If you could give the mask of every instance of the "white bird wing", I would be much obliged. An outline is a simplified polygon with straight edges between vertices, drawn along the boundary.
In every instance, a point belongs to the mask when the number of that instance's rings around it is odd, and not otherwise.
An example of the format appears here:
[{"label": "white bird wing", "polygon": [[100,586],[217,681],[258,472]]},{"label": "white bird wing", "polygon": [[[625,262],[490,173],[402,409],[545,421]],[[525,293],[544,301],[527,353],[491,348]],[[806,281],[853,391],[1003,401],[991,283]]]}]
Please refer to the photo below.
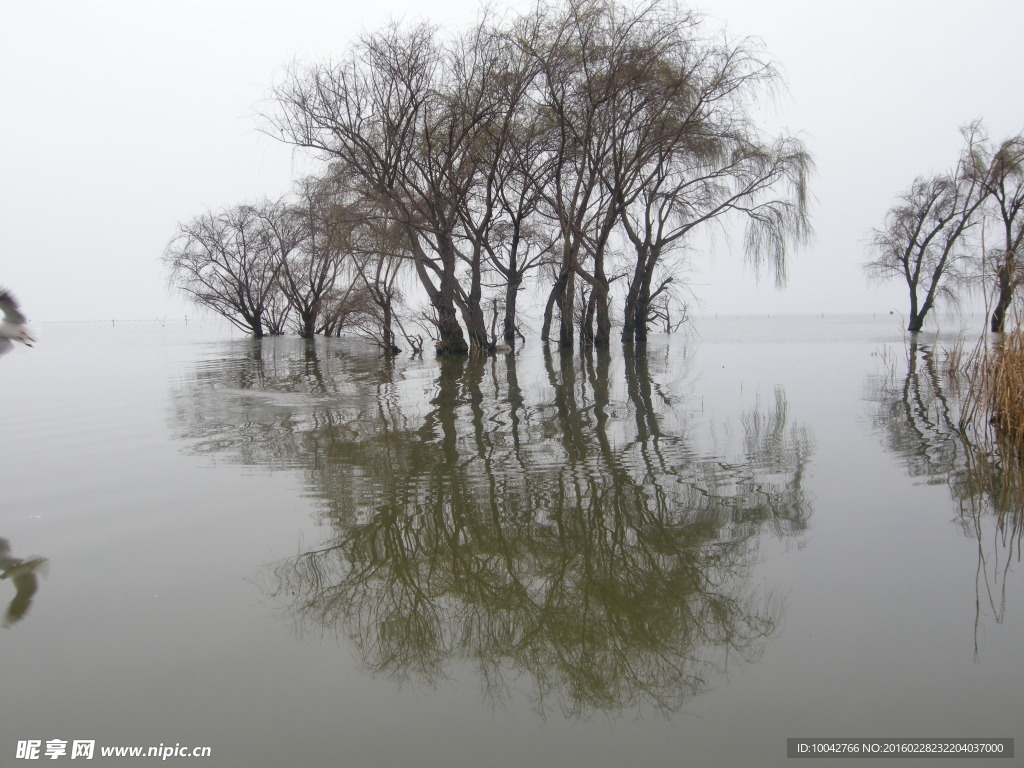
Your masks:
[{"label": "white bird wing", "polygon": [[14,324],[24,325],[27,321],[26,317],[22,314],[16,301],[8,291],[4,290],[0,290],[0,311],[2,311],[7,321]]}]

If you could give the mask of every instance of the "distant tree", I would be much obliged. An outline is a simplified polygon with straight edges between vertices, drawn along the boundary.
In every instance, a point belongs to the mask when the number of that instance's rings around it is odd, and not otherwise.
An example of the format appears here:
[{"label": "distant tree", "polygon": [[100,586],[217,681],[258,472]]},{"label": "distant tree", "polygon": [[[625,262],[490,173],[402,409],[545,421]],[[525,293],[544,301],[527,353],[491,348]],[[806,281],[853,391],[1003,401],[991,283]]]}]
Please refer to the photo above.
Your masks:
[{"label": "distant tree", "polygon": [[289,327],[308,339],[317,334],[336,335],[352,320],[368,311],[366,289],[353,266],[351,233],[357,222],[337,179],[310,177],[299,182],[294,198],[233,207],[220,212],[209,212],[179,226],[179,232],[168,246],[163,257],[172,284],[198,304],[211,309],[257,337],[282,334]]},{"label": "distant tree", "polygon": [[991,317],[991,331],[997,333],[1003,332],[1007,313],[1019,284],[1024,281],[1024,277],[1018,268],[1017,259],[1024,240],[1024,132],[1005,140],[992,149],[985,142],[978,153],[978,165],[988,199],[987,209],[997,223],[1000,232],[999,245],[985,256],[992,269],[985,272],[994,275],[997,298]]},{"label": "distant tree", "polygon": [[975,150],[979,137],[979,126],[976,122],[962,130],[967,145],[953,172],[915,180],[911,187],[888,212],[882,228],[873,231],[871,243],[876,257],[864,266],[869,277],[878,280],[897,278],[904,280],[908,288],[910,305],[908,331],[920,331],[927,315],[941,295],[954,301],[968,282],[968,252],[964,239],[965,232],[976,223],[975,215],[986,197],[982,175],[978,173]]},{"label": "distant tree", "polygon": [[163,258],[173,286],[197,303],[225,317],[237,327],[258,337],[282,332],[287,306],[280,293],[278,279],[284,260],[297,243],[294,237],[287,235],[283,207],[278,203],[266,201],[255,205],[239,205],[220,212],[211,211],[178,226],[179,231],[166,248]]}]

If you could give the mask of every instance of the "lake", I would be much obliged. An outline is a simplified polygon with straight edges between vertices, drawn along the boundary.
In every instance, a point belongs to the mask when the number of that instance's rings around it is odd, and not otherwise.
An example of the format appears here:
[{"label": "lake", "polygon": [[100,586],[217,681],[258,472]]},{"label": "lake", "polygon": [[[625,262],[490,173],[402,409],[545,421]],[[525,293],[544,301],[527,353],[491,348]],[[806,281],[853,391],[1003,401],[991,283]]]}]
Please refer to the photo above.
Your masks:
[{"label": "lake", "polygon": [[0,357],[3,495],[0,526],[2,697],[0,765],[20,765],[31,740],[45,749],[94,741],[94,765],[148,765],[161,758],[102,757],[102,747],[210,748],[209,758],[169,757],[167,765],[225,766],[784,766],[788,738],[1012,738],[1024,736],[1024,574],[1020,563],[1023,495],[1020,466],[959,425],[959,385],[947,375],[945,356],[958,343],[959,320],[911,343],[896,316],[699,318],[689,332],[653,338],[643,354],[564,356],[535,344],[487,360],[384,359],[359,340],[247,339],[218,323],[41,324],[38,345]]}]

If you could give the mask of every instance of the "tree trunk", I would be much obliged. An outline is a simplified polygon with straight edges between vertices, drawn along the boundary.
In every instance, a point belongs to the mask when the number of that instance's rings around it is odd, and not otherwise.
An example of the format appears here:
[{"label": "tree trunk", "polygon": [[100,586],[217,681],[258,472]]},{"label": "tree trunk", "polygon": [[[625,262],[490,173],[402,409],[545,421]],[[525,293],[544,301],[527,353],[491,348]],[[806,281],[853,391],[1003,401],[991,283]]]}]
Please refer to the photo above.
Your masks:
[{"label": "tree trunk", "polygon": [[918,300],[915,287],[912,286],[910,294],[910,309],[908,326],[907,330],[910,332],[919,332],[923,326],[924,319],[927,312],[927,304],[922,311],[918,312]]},{"label": "tree trunk", "polygon": [[931,297],[922,304],[920,311],[916,309],[916,302],[913,302],[908,327],[908,331],[913,332],[917,332],[922,329],[926,317],[933,305]]},{"label": "tree trunk", "polygon": [[1005,328],[1006,312],[1009,305],[1009,296],[1001,292],[999,298],[991,316],[990,330],[994,333],[1003,333]]},{"label": "tree trunk", "polygon": [[242,314],[246,324],[252,332],[253,337],[258,339],[263,338],[265,334],[262,319],[261,317],[243,313]]},{"label": "tree trunk", "polygon": [[609,282],[604,271],[604,251],[607,234],[600,239],[599,244],[594,253],[594,271],[593,275],[594,283],[591,288],[588,312],[592,312],[596,327],[593,334],[593,344],[600,348],[607,348],[610,343],[611,327],[609,309]]},{"label": "tree trunk", "polygon": [[592,289],[588,295],[581,291],[581,301],[586,297],[585,309],[582,316],[580,326],[581,344],[585,347],[593,345],[595,337],[594,330],[595,304],[595,293]]},{"label": "tree trunk", "polygon": [[490,340],[487,333],[484,314],[478,302],[467,306],[462,314],[468,330],[470,346],[470,351],[474,354],[486,352],[490,346]]},{"label": "tree trunk", "polygon": [[301,335],[303,338],[312,339],[315,334],[316,312],[311,309],[301,312]]},{"label": "tree trunk", "polygon": [[381,320],[381,331],[384,354],[388,357],[392,357],[401,352],[395,341],[395,336],[393,328],[393,315],[390,297],[386,297],[381,304],[382,317]]},{"label": "tree trunk", "polygon": [[405,228],[410,248],[413,254],[413,263],[417,274],[437,314],[437,353],[442,356],[466,354],[469,349],[456,313],[455,300],[457,293],[457,281],[455,273],[455,253],[451,247],[443,248],[441,253],[442,267],[439,283],[436,287],[425,265],[431,261],[423,250],[418,235],[411,225],[406,224]]},{"label": "tree trunk", "polygon": [[446,306],[443,302],[439,302],[440,306],[434,305],[438,315],[437,326],[438,334],[437,351],[439,355],[457,355],[466,354],[469,350],[461,326],[458,321],[454,305],[450,301]]},{"label": "tree trunk", "polygon": [[564,267],[565,275],[559,303],[560,317],[559,346],[563,348],[572,348],[574,341],[575,274],[574,270],[570,267]]},{"label": "tree trunk", "polygon": [[637,261],[626,297],[622,337],[623,343],[645,342],[647,338],[648,315],[650,303],[650,288],[660,249],[655,247],[649,252],[643,247],[637,246]]},{"label": "tree trunk", "polygon": [[648,276],[641,284],[635,307],[634,333],[637,344],[641,344],[646,342],[648,337],[648,325],[650,302],[650,277]]},{"label": "tree trunk", "polygon": [[485,316],[481,305],[482,295],[481,260],[481,253],[477,247],[474,252],[471,264],[471,273],[470,288],[463,311],[463,317],[469,337],[470,345],[470,351],[475,354],[486,352],[490,346],[490,341],[487,334]]},{"label": "tree trunk", "polygon": [[592,289],[590,302],[593,306],[596,323],[596,327],[594,335],[594,345],[600,348],[606,348],[610,346],[611,324],[609,309],[608,284],[602,275],[598,280],[598,286]]},{"label": "tree trunk", "polygon": [[993,333],[1004,333],[1006,314],[1012,301],[1014,289],[1014,261],[1012,253],[1008,252],[997,272],[997,283],[999,290],[999,295],[991,316],[991,323],[990,328]]},{"label": "tree trunk", "polygon": [[630,290],[627,294],[625,301],[624,310],[623,325],[620,337],[622,342],[626,344],[634,343],[636,323],[637,299],[631,284]]},{"label": "tree trunk", "polygon": [[550,291],[545,307],[541,332],[541,338],[544,343],[548,342],[550,335],[550,330],[553,318],[553,312],[554,306],[560,295],[563,278],[561,274],[556,280]]},{"label": "tree trunk", "polygon": [[503,338],[505,343],[509,346],[514,346],[516,330],[516,306],[518,291],[522,281],[522,277],[519,274],[507,281],[503,325]]}]

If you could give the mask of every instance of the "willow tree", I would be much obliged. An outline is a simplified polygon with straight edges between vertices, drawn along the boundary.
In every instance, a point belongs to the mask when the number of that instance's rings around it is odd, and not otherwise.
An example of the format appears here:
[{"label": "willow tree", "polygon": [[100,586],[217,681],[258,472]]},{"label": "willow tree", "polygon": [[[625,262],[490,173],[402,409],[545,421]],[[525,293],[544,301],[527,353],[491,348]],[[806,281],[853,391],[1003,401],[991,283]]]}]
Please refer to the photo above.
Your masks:
[{"label": "willow tree", "polygon": [[807,187],[814,163],[801,140],[788,136],[764,138],[749,114],[749,106],[760,91],[774,85],[778,74],[751,42],[709,44],[685,37],[663,58],[631,115],[638,126],[624,158],[615,157],[616,179],[630,172],[642,181],[632,199],[622,195],[621,222],[634,253],[625,301],[622,340],[644,342],[655,302],[676,277],[671,271],[659,275],[665,256],[679,247],[694,230],[707,224],[737,217],[747,225],[744,249],[747,261],[756,269],[767,266],[780,286],[785,282],[789,248],[806,240],[810,233]]},{"label": "willow tree", "polygon": [[987,207],[999,232],[999,245],[987,254],[989,263],[993,265],[997,296],[990,323],[992,332],[999,333],[1004,331],[1006,315],[1018,286],[1024,279],[1018,269],[1017,260],[1024,238],[1024,143],[1024,134],[1019,134],[1005,140],[992,149],[982,144],[979,160],[985,191],[988,197]]},{"label": "willow tree", "polygon": [[908,331],[920,332],[927,314],[942,296],[954,301],[968,280],[969,251],[965,245],[964,235],[976,222],[976,214],[986,198],[983,174],[979,173],[975,146],[978,139],[978,123],[962,130],[967,144],[955,169],[951,172],[916,180],[887,213],[883,227],[873,231],[871,242],[876,257],[864,266],[870,278],[879,280],[902,279],[907,285],[910,305]]},{"label": "willow tree", "polygon": [[607,318],[608,281],[604,269],[604,248],[616,220],[617,202],[602,182],[610,156],[611,127],[615,122],[614,98],[623,81],[622,53],[628,47],[631,29],[642,29],[647,9],[632,13],[618,4],[596,0],[573,0],[561,6],[541,6],[520,24],[534,33],[530,37],[520,31],[517,36],[526,54],[536,61],[540,73],[531,96],[537,104],[537,119],[547,138],[544,174],[536,183],[546,210],[556,228],[560,264],[545,306],[542,337],[548,339],[556,305],[559,311],[559,346],[568,347],[574,343],[575,323],[576,277],[584,278],[599,300],[597,342],[606,344],[610,327]]},{"label": "willow tree", "polygon": [[[612,278],[609,260],[615,238],[623,230],[633,250],[625,305],[623,340],[645,339],[652,304],[675,276],[667,273],[654,285],[665,256],[696,227],[729,214],[740,214],[747,223],[746,255],[755,265],[768,264],[782,282],[789,247],[808,236],[807,181],[813,162],[799,139],[764,137],[749,113],[754,100],[777,83],[778,75],[751,41],[730,42],[708,35],[701,18],[666,0],[655,0],[635,8],[609,0],[572,0],[562,5],[542,6],[523,25],[533,33],[518,35],[541,68],[533,93],[548,139],[546,177],[537,181],[547,213],[557,225],[562,264],[549,294],[542,334],[546,339],[556,306],[560,313],[559,343],[572,344],[576,278],[586,285],[591,295],[583,324],[584,341],[604,346],[610,338],[609,291]],[[589,328],[591,313],[597,328]]]}]

